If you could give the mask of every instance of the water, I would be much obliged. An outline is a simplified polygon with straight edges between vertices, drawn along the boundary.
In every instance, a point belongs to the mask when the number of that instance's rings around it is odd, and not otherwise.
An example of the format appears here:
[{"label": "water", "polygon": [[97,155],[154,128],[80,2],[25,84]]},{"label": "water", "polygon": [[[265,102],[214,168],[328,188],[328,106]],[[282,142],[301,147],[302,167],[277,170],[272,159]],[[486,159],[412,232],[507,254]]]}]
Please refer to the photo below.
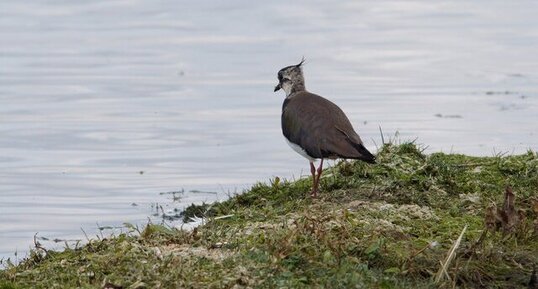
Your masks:
[{"label": "water", "polygon": [[[97,226],[119,226],[124,222],[143,224],[159,204],[167,210],[194,202],[217,200],[274,176],[296,178],[308,172],[307,162],[286,146],[278,127],[283,93],[273,93],[277,70],[307,57],[305,72],[307,89],[336,101],[345,111],[371,150],[380,143],[379,125],[387,138],[398,131],[401,139],[415,139],[429,146],[429,151],[457,152],[478,155],[490,155],[500,152],[516,153],[538,148],[538,26],[536,1],[432,1],[414,2],[388,1],[342,1],[338,3],[273,1],[253,4],[249,1],[194,3],[190,1],[1,1],[0,10],[0,257],[21,256],[32,246],[34,233],[47,238],[84,239],[81,228],[91,236],[99,233]],[[181,201],[172,204],[171,195],[159,193],[185,189]]]}]

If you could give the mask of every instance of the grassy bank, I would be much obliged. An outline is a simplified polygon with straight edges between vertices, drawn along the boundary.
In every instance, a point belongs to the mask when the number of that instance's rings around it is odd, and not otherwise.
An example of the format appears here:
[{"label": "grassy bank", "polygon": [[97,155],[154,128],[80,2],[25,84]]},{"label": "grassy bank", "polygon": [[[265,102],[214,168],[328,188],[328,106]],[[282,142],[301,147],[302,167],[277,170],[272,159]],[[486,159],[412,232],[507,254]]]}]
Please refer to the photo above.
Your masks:
[{"label": "grassy bank", "polygon": [[426,156],[415,144],[385,145],[377,155],[378,164],[370,165],[359,162],[341,162],[326,172],[322,180],[320,198],[312,200],[308,195],[311,179],[305,178],[292,182],[276,178],[267,184],[257,184],[247,191],[224,202],[209,206],[193,207],[188,211],[203,213],[210,221],[190,233],[157,225],[149,225],[141,231],[102,240],[95,240],[80,248],[55,252],[36,249],[26,261],[0,272],[0,288],[323,288],[527,288],[538,260],[538,155],[534,152],[513,156],[475,157],[437,153]]}]

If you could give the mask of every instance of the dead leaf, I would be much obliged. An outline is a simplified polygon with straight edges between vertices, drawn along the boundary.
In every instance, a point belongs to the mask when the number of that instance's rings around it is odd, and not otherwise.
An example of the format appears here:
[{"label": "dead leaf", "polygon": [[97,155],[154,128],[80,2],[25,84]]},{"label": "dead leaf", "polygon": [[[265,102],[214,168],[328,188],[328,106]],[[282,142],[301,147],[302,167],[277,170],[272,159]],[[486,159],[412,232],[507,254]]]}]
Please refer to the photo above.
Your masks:
[{"label": "dead leaf", "polygon": [[485,224],[487,229],[494,232],[497,231],[499,226],[500,226],[500,222],[498,222],[497,213],[497,208],[495,204],[486,209],[485,222]]},{"label": "dead leaf", "polygon": [[512,190],[511,186],[507,186],[505,193],[505,197],[503,206],[502,211],[498,212],[501,219],[501,225],[503,232],[503,234],[507,234],[513,232],[514,230],[520,222],[520,218],[518,213],[515,208],[514,201],[515,203],[515,195]]},{"label": "dead leaf", "polygon": [[507,186],[505,192],[504,198],[504,202],[502,208],[498,208],[495,204],[491,206],[486,209],[485,224],[488,230],[494,231],[502,230],[504,235],[508,234],[513,233],[520,224],[525,217],[524,211],[515,209],[515,195],[512,190],[511,186]]}]

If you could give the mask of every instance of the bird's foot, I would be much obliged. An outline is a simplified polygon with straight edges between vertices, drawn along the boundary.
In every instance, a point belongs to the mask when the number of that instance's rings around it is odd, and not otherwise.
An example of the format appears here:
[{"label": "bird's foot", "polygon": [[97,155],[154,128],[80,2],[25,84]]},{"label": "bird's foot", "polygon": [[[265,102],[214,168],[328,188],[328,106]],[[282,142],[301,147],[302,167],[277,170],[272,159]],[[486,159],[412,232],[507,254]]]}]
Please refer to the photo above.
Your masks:
[{"label": "bird's foot", "polygon": [[310,196],[313,198],[317,198],[317,196],[318,190],[313,190],[310,192]]}]

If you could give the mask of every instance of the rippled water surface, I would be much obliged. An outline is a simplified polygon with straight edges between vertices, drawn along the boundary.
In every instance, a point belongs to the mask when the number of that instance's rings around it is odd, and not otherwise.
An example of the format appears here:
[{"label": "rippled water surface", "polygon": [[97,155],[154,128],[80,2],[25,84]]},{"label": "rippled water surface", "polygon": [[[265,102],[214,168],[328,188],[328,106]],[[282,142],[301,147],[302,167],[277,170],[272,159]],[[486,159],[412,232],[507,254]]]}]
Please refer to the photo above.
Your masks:
[{"label": "rippled water surface", "polygon": [[[305,72],[307,89],[332,99],[345,111],[371,150],[380,142],[379,125],[388,137],[398,131],[401,139],[415,139],[429,146],[429,150],[484,155],[502,152],[517,153],[538,147],[538,9],[536,1],[431,1],[413,2],[391,1],[340,1],[335,3],[274,1],[219,1],[196,3],[189,1],[1,1],[0,6],[0,258],[29,250],[33,236],[74,240],[84,239],[81,227],[90,237],[98,233],[97,226],[119,226],[124,222],[143,224],[162,205],[165,211],[194,202],[209,201],[238,192],[257,181],[275,176],[300,177],[307,168],[307,162],[288,148],[280,134],[281,93],[273,93],[277,70],[307,57]],[[184,190],[181,200],[172,204],[172,195],[159,193]]]}]

